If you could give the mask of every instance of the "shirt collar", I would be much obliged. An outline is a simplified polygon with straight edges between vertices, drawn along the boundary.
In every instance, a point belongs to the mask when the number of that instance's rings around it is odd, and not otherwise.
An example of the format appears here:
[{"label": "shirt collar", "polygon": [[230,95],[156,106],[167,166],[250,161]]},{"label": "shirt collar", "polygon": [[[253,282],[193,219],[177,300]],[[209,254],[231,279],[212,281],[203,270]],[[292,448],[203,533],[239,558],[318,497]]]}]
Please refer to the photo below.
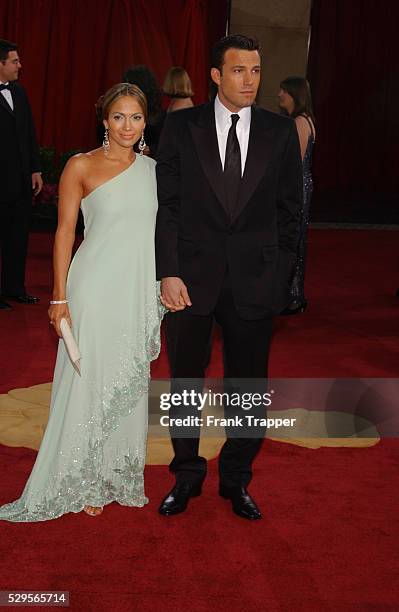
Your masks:
[{"label": "shirt collar", "polygon": [[7,81],[8,82],[4,82],[0,81],[0,84],[7,86],[9,85],[9,82]]},{"label": "shirt collar", "polygon": [[244,127],[249,127],[251,119],[251,107],[245,107],[241,109],[238,113],[233,113],[222,104],[220,100],[218,94],[215,99],[215,116],[216,124],[219,130],[223,131],[226,127],[231,125],[231,114],[238,114],[240,118],[239,123]]}]

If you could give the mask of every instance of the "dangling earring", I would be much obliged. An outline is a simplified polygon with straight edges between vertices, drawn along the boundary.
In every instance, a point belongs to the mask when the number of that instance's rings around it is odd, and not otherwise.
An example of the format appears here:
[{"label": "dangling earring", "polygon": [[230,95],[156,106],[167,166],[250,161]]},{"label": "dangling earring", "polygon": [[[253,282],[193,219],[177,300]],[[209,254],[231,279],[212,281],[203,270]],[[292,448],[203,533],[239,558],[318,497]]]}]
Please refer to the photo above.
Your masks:
[{"label": "dangling earring", "polygon": [[144,130],[143,130],[140,141],[138,146],[140,153],[140,155],[143,155],[146,147],[146,145],[144,137]]},{"label": "dangling earring", "polygon": [[108,128],[105,129],[105,130],[103,142],[103,147],[104,155],[108,156],[110,146],[108,132]]}]

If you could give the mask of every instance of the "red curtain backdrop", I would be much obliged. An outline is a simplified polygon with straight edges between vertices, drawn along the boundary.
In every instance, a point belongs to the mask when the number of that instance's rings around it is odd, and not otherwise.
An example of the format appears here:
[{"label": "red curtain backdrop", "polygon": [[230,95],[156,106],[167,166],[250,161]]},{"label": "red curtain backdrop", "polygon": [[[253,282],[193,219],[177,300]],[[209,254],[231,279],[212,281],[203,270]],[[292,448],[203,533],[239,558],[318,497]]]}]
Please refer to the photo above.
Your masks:
[{"label": "red curtain backdrop", "polygon": [[314,0],[311,22],[311,39],[308,68],[308,78],[311,84],[314,101],[318,132],[318,138],[314,159],[315,184],[317,190],[336,188],[346,190],[393,193],[399,189],[399,114],[397,108],[399,97],[399,61],[398,42],[399,2],[395,0]]},{"label": "red curtain backdrop", "polygon": [[[133,64],[146,64],[153,70],[161,86],[166,72],[173,65],[180,65],[186,68],[193,81],[196,103],[206,101],[208,92],[208,71],[209,49],[215,38],[224,35],[228,2],[208,0],[0,0],[0,36],[18,43],[22,66],[20,78],[28,93],[31,102],[39,140],[42,145],[53,146],[60,152],[75,148],[87,149],[95,145],[95,116],[94,105],[98,97],[112,85],[121,81],[124,70]],[[215,32],[215,22],[219,30]]]}]

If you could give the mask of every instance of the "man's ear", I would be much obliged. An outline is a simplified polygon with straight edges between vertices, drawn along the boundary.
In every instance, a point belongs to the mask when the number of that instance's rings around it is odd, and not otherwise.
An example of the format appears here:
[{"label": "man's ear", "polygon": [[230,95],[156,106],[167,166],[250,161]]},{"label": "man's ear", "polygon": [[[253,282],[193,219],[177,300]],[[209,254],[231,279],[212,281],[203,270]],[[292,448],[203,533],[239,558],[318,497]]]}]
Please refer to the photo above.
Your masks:
[{"label": "man's ear", "polygon": [[213,81],[216,85],[220,85],[221,79],[221,74],[219,70],[219,69],[213,67],[212,69],[211,67],[211,77]]}]

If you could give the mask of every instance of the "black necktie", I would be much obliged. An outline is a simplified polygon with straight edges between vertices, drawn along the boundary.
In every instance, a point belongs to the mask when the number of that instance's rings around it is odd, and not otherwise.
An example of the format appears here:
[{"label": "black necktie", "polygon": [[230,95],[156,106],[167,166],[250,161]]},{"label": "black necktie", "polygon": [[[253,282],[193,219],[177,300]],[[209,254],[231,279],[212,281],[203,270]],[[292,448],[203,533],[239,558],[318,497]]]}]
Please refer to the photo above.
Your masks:
[{"label": "black necktie", "polygon": [[239,189],[241,180],[241,153],[236,131],[236,127],[237,123],[240,118],[238,114],[232,114],[231,119],[232,123],[228,135],[225,154],[224,175],[226,201],[231,221],[234,217],[234,214],[237,202]]},{"label": "black necktie", "polygon": [[10,89],[8,85],[0,84],[0,92],[4,90],[6,90],[10,91]]}]

